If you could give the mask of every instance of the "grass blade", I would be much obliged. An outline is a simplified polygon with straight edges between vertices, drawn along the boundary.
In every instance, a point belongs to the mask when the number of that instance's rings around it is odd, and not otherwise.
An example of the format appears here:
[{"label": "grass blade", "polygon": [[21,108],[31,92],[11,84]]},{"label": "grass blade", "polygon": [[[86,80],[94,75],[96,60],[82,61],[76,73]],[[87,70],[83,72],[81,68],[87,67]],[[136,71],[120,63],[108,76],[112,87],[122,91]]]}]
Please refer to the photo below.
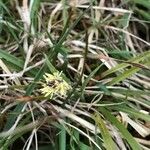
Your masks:
[{"label": "grass blade", "polygon": [[135,140],[132,136],[122,124],[112,115],[109,111],[104,108],[101,107],[99,110],[100,110],[107,120],[111,122],[115,127],[117,127],[120,132],[124,138],[125,140],[126,138],[126,140],[129,144],[131,146],[132,150],[142,150],[142,148],[140,146]]},{"label": "grass blade", "polygon": [[101,132],[104,142],[105,148],[108,150],[113,150],[117,149],[117,147],[113,140],[112,139],[108,130],[104,122],[98,113],[95,113],[94,117],[93,117]]}]

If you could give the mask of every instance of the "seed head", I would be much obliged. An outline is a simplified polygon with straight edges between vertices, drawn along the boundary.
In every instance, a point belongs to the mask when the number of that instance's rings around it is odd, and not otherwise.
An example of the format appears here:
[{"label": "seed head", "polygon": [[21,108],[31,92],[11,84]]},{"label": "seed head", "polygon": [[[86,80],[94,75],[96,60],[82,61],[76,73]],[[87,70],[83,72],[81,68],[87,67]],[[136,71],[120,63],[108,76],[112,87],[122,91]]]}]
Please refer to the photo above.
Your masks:
[{"label": "seed head", "polygon": [[43,88],[40,89],[40,90],[45,97],[51,96],[49,97],[51,98],[55,95],[60,95],[65,97],[67,94],[67,93],[71,88],[71,86],[62,78],[61,73],[62,72],[58,73],[60,72],[55,72],[52,74],[45,73],[44,77],[45,81],[45,83],[42,83]]}]

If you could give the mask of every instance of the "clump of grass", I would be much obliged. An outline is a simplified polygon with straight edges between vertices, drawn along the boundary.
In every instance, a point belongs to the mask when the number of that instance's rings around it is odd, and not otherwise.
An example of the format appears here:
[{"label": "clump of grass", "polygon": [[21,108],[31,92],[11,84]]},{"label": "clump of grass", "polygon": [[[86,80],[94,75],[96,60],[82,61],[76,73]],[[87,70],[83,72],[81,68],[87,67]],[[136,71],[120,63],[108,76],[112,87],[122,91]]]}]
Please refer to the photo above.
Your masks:
[{"label": "clump of grass", "polygon": [[149,141],[150,131],[149,126],[150,118],[149,114],[150,102],[150,83],[149,74],[150,70],[149,31],[149,6],[149,2],[136,0],[131,0],[123,2],[111,1],[83,1],[54,1],[50,2],[46,1],[25,1],[21,2],[17,1],[0,1],[0,9],[1,13],[0,26],[0,31],[1,35],[0,40],[0,112],[0,147],[2,150],[9,149],[37,149],[45,149],[74,150],[78,149],[99,150],[103,149],[110,150],[124,149],[137,150],[143,149],[148,150],[150,147]]}]

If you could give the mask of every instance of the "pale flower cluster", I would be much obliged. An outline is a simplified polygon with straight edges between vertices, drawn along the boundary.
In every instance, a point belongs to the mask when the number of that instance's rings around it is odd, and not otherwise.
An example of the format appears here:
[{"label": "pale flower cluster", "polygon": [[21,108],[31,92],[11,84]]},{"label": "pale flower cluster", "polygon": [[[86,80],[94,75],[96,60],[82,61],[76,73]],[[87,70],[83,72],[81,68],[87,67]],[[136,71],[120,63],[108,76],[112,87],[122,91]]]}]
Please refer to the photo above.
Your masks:
[{"label": "pale flower cluster", "polygon": [[66,96],[68,91],[71,89],[71,86],[62,78],[61,73],[62,72],[58,73],[60,72],[55,72],[52,74],[45,73],[44,78],[46,82],[44,83],[42,83],[43,88],[41,89],[40,90],[45,97],[49,97],[48,96],[51,98],[55,95]]}]

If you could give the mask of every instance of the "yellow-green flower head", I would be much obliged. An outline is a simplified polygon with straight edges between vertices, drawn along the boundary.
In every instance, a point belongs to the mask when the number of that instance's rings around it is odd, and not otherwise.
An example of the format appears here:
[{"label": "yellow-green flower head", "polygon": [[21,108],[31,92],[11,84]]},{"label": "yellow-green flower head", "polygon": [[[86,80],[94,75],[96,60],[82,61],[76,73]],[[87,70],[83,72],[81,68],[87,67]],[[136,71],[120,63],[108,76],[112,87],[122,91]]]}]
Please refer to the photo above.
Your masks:
[{"label": "yellow-green flower head", "polygon": [[61,72],[59,73],[60,72],[56,72],[52,74],[45,73],[44,77],[46,82],[47,83],[42,83],[43,88],[41,89],[40,89],[42,93],[42,95],[43,93],[45,97],[50,96],[51,99],[54,95],[57,95],[66,96],[67,92],[67,91],[71,89],[71,87],[61,76]]}]

